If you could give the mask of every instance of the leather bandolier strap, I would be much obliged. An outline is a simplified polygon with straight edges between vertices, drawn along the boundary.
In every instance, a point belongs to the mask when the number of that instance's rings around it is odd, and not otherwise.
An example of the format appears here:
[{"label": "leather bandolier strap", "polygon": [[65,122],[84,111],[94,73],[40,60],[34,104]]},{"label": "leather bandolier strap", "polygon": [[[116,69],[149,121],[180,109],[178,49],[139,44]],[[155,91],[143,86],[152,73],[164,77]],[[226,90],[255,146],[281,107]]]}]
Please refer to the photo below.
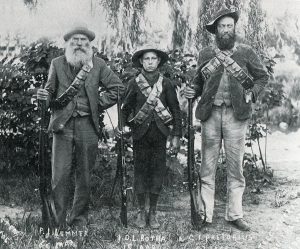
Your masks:
[{"label": "leather bandolier strap", "polygon": [[163,104],[159,98],[162,92],[162,85],[163,77],[164,76],[160,75],[158,81],[154,84],[152,89],[145,77],[141,74],[140,73],[136,79],[137,84],[144,96],[148,97],[147,98],[146,102],[144,104],[137,114],[129,122],[133,121],[136,123],[140,124],[144,122],[151,113],[153,109],[155,110],[157,114],[163,122],[163,123],[167,124],[168,123],[172,120],[172,116],[168,110]]},{"label": "leather bandolier strap", "polygon": [[51,106],[56,109],[61,109],[66,106],[67,106],[69,102],[73,100],[73,99],[78,93],[81,87],[83,86],[86,79],[91,69],[92,68],[88,65],[83,65],[83,66],[71,84],[66,90],[66,91],[53,101],[52,100]]},{"label": "leather bandolier strap", "polygon": [[205,79],[207,79],[222,65],[223,65],[227,72],[239,82],[246,91],[252,87],[253,87],[253,81],[252,77],[248,74],[240,67],[238,63],[234,61],[231,57],[235,51],[236,50],[227,50],[221,51],[219,48],[215,49],[216,56],[209,61],[201,70],[202,74]]}]

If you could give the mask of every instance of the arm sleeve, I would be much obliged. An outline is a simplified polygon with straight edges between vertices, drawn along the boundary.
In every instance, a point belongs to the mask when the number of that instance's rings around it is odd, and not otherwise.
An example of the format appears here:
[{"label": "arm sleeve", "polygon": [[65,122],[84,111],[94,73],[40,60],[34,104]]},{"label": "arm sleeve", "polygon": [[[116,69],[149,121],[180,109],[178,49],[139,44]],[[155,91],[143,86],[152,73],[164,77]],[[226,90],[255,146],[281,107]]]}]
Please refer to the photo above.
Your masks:
[{"label": "arm sleeve", "polygon": [[198,97],[202,95],[204,83],[204,79],[203,76],[201,72],[202,67],[198,67],[196,74],[191,83],[192,86],[196,93],[196,94],[193,100],[197,99]]},{"label": "arm sleeve", "polygon": [[56,91],[58,83],[58,80],[56,71],[54,62],[52,61],[50,65],[47,82],[46,81],[45,88],[49,93],[49,98],[48,98],[46,106],[48,107],[50,102],[52,101],[55,96]]},{"label": "arm sleeve", "polygon": [[125,91],[125,87],[124,85],[115,73],[108,67],[104,61],[101,63],[100,72],[100,80],[102,83],[105,89],[105,91],[100,93],[99,100],[99,104],[101,109],[106,109],[116,104],[118,95],[118,89],[120,97],[122,97]]},{"label": "arm sleeve", "polygon": [[259,95],[260,94],[267,83],[269,78],[268,74],[266,69],[257,55],[250,47],[249,50],[249,61],[247,65],[248,70],[253,79],[254,86],[251,90],[253,94],[253,102],[257,102],[256,101]]},{"label": "arm sleeve", "polygon": [[122,112],[123,124],[130,125],[128,122],[129,117],[131,113],[133,113],[135,107],[136,101],[136,91],[134,83],[135,83],[134,80],[130,80],[128,84],[124,97],[122,108]]},{"label": "arm sleeve", "polygon": [[165,87],[166,85],[166,98],[168,107],[172,115],[173,119],[173,128],[171,133],[173,136],[177,136],[181,137],[182,135],[182,120],[180,107],[176,92],[175,87],[169,80],[166,80]]}]

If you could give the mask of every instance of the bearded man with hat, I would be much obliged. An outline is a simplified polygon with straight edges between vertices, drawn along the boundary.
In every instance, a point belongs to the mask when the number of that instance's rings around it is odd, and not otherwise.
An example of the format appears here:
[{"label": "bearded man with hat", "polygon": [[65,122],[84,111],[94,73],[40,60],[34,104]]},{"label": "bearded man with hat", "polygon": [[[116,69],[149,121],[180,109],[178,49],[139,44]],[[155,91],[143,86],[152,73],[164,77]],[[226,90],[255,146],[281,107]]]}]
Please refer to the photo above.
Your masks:
[{"label": "bearded man with hat", "polygon": [[206,26],[207,31],[215,35],[216,44],[205,48],[199,54],[197,73],[191,85],[186,87],[183,92],[186,97],[195,99],[200,96],[195,115],[201,121],[202,141],[202,162],[200,172],[202,185],[201,192],[203,202],[201,206],[202,213],[205,212],[207,225],[212,222],[214,206],[215,184],[215,176],[220,149],[223,140],[225,149],[227,168],[227,195],[225,219],[231,224],[237,228],[244,231],[250,230],[250,228],[243,218],[242,202],[242,198],[245,187],[245,179],[243,175],[243,161],[245,138],[249,119],[251,115],[251,103],[256,101],[259,94],[267,83],[268,79],[267,71],[254,51],[250,46],[242,44],[235,43],[235,30],[236,24],[239,18],[239,12],[234,8],[227,8],[224,4],[211,21]]},{"label": "bearded man with hat", "polygon": [[[48,79],[44,89],[39,89],[37,93],[37,99],[46,101],[47,105],[51,107],[51,117],[48,130],[53,134],[52,157],[52,192],[57,216],[56,220],[57,226],[61,229],[66,228],[66,223],[67,209],[69,197],[69,188],[72,165],[73,160],[75,163],[75,189],[73,203],[71,211],[67,221],[68,225],[75,227],[86,227],[88,220],[88,215],[91,172],[94,166],[97,154],[99,130],[99,115],[106,109],[114,105],[117,101],[118,92],[122,95],[125,91],[125,87],[120,80],[106,64],[101,58],[94,57],[91,43],[95,37],[95,33],[83,25],[73,28],[64,35],[65,45],[65,54],[52,60],[49,72]],[[98,90],[100,87],[105,90],[100,94]]]},{"label": "bearded man with hat", "polygon": [[[139,228],[144,228],[148,224],[152,229],[156,229],[160,227],[156,214],[156,209],[158,200],[162,187],[164,177],[166,173],[166,146],[168,134],[172,135],[170,146],[173,153],[177,153],[180,147],[181,127],[181,113],[175,87],[168,78],[164,77],[158,70],[168,59],[168,55],[154,46],[147,45],[133,54],[132,61],[135,66],[141,69],[140,73],[133,79],[129,81],[123,104],[122,110],[124,122],[131,128],[133,141],[134,167],[134,190],[138,200],[139,210],[134,224]],[[145,208],[147,195],[148,196],[150,205],[149,212],[146,212]],[[174,125],[170,134],[170,125]]]}]

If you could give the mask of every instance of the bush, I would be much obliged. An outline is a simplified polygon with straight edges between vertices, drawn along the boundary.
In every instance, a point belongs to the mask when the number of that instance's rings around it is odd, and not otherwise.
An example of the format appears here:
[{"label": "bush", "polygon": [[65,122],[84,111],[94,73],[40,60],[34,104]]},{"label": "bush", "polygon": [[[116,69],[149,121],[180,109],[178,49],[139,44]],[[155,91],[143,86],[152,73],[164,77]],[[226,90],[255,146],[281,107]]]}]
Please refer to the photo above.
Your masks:
[{"label": "bush", "polygon": [[[37,169],[38,159],[39,114],[37,105],[32,96],[39,87],[46,81],[49,67],[52,59],[62,54],[63,50],[49,43],[38,43],[23,49],[19,56],[8,61],[2,61],[2,68],[0,72],[0,87],[1,91],[0,104],[0,142],[0,170],[9,171],[15,171],[25,173]],[[165,76],[170,78],[175,86],[179,87],[190,82],[195,73],[196,67],[196,57],[190,54],[185,54],[178,50],[169,52],[170,59],[162,68],[162,72]],[[122,80],[125,84],[140,71],[133,67],[131,61],[131,55],[128,53],[119,53],[110,58],[94,49],[95,55],[104,59],[108,65]],[[282,85],[272,82],[260,99],[257,111],[254,115],[254,123],[264,122],[264,114],[267,108],[272,108],[275,106],[280,105],[282,97]],[[260,133],[252,129],[252,134],[250,133],[249,138],[253,140],[261,137]],[[103,118],[103,114],[99,115],[101,129],[104,129]],[[186,106],[185,99],[178,97],[182,107]],[[50,147],[48,144],[48,154],[50,157]],[[103,137],[105,143],[107,138]],[[187,115],[184,113],[185,120]]]},{"label": "bush", "polygon": [[0,88],[1,93],[0,102],[0,155],[0,161],[2,161],[2,170],[23,172],[36,168],[37,160],[39,125],[39,114],[37,105],[32,96],[35,92],[36,88],[41,87],[41,84],[47,80],[47,72],[49,68],[51,60],[63,51],[49,44],[40,43],[31,45],[29,48],[23,49],[20,55],[10,60],[1,61],[1,65],[0,77],[1,81]]},{"label": "bush", "polygon": [[[37,168],[38,156],[39,115],[37,104],[33,97],[36,91],[47,79],[49,67],[52,59],[63,54],[63,49],[59,48],[48,42],[36,43],[24,48],[19,55],[14,58],[1,61],[0,82],[0,91],[1,89],[0,104],[0,170],[24,172],[33,170]],[[189,54],[185,55],[178,50],[170,52],[170,61],[163,66],[162,70],[165,76],[170,78],[175,85],[178,86],[191,80],[196,66],[196,61],[194,56]],[[94,49],[95,55],[104,59],[108,65],[122,80],[125,84],[140,71],[132,67],[131,58],[131,54],[127,53],[119,53],[110,58]],[[101,130],[104,126],[103,121],[103,114],[99,115]],[[49,145],[47,150],[50,152]],[[47,117],[49,119],[49,112]]]}]

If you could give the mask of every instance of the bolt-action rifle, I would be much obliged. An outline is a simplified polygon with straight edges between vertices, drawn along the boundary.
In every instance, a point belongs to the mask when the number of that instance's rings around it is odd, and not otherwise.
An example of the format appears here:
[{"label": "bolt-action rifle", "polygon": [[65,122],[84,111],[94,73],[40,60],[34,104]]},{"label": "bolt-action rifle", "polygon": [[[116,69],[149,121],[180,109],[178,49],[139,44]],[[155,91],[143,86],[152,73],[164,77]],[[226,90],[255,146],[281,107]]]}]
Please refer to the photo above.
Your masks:
[{"label": "bolt-action rifle", "polygon": [[119,95],[119,88],[118,91],[118,100],[117,104],[118,114],[118,128],[121,132],[121,135],[117,143],[118,154],[117,161],[117,171],[119,174],[121,182],[120,186],[121,194],[121,204],[120,219],[125,228],[126,226],[127,228],[127,178],[126,180],[127,173],[125,157],[124,145],[123,130],[123,122],[121,106],[121,99]]},{"label": "bolt-action rifle", "polygon": [[199,202],[201,199],[201,181],[200,177],[199,172],[196,172],[195,165],[194,145],[195,133],[193,125],[193,110],[192,105],[193,107],[192,99],[188,99],[188,154],[187,159],[188,181],[188,187],[190,195],[191,217],[191,224],[195,230],[200,230],[202,225],[206,220],[205,214],[203,220],[199,210]]},{"label": "bolt-action rifle", "polygon": [[[47,179],[46,172],[46,155],[47,151],[46,142],[48,138],[47,130],[46,115],[46,101],[42,100],[39,100],[38,103],[40,111],[40,121],[39,144],[39,163],[38,167],[39,175],[39,189],[42,207],[41,209],[42,213],[42,222],[43,232],[47,233],[53,231],[55,227],[57,218],[53,199],[51,196]],[[44,81],[42,86],[44,89]]]}]

